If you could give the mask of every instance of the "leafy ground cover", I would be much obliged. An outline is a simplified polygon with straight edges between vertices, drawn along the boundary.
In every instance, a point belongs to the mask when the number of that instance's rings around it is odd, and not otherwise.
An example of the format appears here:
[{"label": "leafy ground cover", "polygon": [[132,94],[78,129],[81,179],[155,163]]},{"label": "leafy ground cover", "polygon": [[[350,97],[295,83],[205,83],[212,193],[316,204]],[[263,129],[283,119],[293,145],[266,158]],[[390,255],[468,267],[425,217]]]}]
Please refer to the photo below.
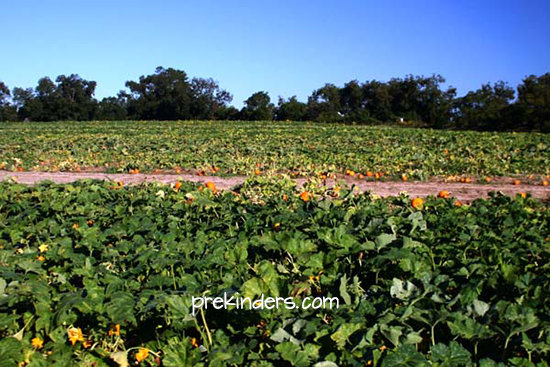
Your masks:
[{"label": "leafy ground cover", "polygon": [[[345,188],[328,190],[304,187],[309,192],[297,192],[291,182],[255,177],[236,190],[220,192],[194,184],[125,186],[114,182],[86,181],[62,185],[46,183],[32,186],[3,182],[0,187],[0,362],[7,366],[26,361],[29,366],[65,365],[112,366],[144,365],[181,366],[205,365],[300,366],[470,366],[546,366],[550,356],[550,204],[529,197],[493,195],[490,199],[479,199],[468,205],[458,205],[453,198],[427,197],[424,202],[401,196],[382,199],[370,194],[354,195]],[[192,316],[191,296],[232,294],[236,292],[252,297],[262,294],[281,297],[336,296],[341,300],[339,309],[207,310]]]},{"label": "leafy ground cover", "polygon": [[486,176],[550,175],[550,136],[546,134],[461,132],[344,125],[337,124],[277,122],[208,122],[192,121],[170,122],[134,122],[66,122],[44,123],[5,123],[0,126],[0,169],[58,171],[101,170],[111,172],[150,172],[158,169],[173,172],[190,171],[221,175],[249,175],[255,172],[289,172],[303,176],[344,173],[349,170],[366,175],[370,172],[385,179],[401,179],[404,174],[407,178],[424,180],[436,176],[468,175],[482,179]]}]

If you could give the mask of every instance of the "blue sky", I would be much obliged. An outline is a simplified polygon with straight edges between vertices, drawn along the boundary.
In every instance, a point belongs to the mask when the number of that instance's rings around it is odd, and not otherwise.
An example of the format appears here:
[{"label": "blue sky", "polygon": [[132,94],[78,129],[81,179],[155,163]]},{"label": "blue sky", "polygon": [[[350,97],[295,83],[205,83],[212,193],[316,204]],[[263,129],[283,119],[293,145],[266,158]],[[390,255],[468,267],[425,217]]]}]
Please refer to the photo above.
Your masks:
[{"label": "blue sky", "polygon": [[240,0],[234,1],[79,1],[12,1],[0,0],[2,31],[0,65],[0,79],[10,87],[35,87],[39,77],[76,73],[86,79],[97,81],[96,98],[115,95],[127,80],[136,80],[142,75],[152,74],[157,66],[171,67],[186,71],[189,76],[211,77],[234,95],[233,104],[238,107],[254,92],[265,89],[275,103],[279,95],[286,97],[295,95],[304,102],[312,91],[328,82],[341,85],[350,80],[386,80],[407,75],[443,75],[449,84],[458,88],[459,95],[478,88],[483,83],[504,80],[514,87],[527,75],[550,73],[550,1],[445,1],[367,1],[257,1]]}]

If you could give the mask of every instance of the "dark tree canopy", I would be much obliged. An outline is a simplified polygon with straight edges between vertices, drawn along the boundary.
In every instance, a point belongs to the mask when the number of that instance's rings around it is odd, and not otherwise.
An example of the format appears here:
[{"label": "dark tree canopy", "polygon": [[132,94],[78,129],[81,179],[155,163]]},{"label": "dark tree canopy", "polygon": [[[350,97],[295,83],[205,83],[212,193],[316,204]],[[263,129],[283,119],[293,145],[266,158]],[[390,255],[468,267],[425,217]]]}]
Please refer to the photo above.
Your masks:
[{"label": "dark tree canopy", "polygon": [[298,101],[296,96],[292,96],[286,101],[281,97],[279,97],[278,105],[276,109],[276,119],[286,121],[286,120],[295,121],[301,121],[305,119],[307,106],[306,104]]},{"label": "dark tree canopy", "polygon": [[9,101],[11,94],[9,88],[0,80],[0,121],[13,121],[17,119],[16,109],[14,106],[10,105]]},{"label": "dark tree canopy", "polygon": [[0,105],[8,104],[7,103],[9,98],[11,94],[9,89],[4,83],[0,81]]},{"label": "dark tree canopy", "polygon": [[131,118],[143,119],[168,120],[201,119],[213,119],[217,110],[227,105],[232,99],[231,94],[220,88],[216,82],[212,79],[194,78],[190,80],[184,71],[171,68],[158,67],[153,75],[141,76],[138,82],[128,81],[126,85],[131,93],[128,104],[128,113]]},{"label": "dark tree canopy", "polygon": [[131,98],[129,102],[129,107],[130,117],[145,120],[149,119],[166,120],[170,120],[191,119],[191,88],[186,72],[170,68],[166,69],[162,67],[158,67],[153,75],[145,76],[141,76],[138,82],[132,81],[126,82],[126,87],[130,89],[131,93]]},{"label": "dark tree canopy", "polygon": [[481,88],[474,92],[470,92],[465,96],[456,100],[456,126],[462,129],[485,130],[498,130],[499,124],[506,124],[509,110],[510,104],[514,97],[514,90],[505,83],[501,81],[494,84],[484,84]]},{"label": "dark tree canopy", "polygon": [[31,89],[14,88],[13,97],[14,104],[17,110],[18,117],[22,120],[27,119],[38,121],[77,120],[77,121],[94,119],[97,106],[97,102],[93,97],[96,86],[96,81],[88,81],[75,74],[67,76],[63,75],[58,76],[55,83],[50,78],[46,77],[40,79],[36,88]]},{"label": "dark tree canopy", "polygon": [[546,132],[550,132],[550,72],[538,77],[532,75],[523,80],[523,83],[518,86],[518,100],[517,104],[519,107],[524,127],[528,130],[537,129]]},{"label": "dark tree canopy", "polygon": [[307,118],[312,120],[328,122],[340,121],[342,120],[340,110],[340,101],[339,88],[332,84],[325,84],[325,86],[314,91],[308,99]]},{"label": "dark tree canopy", "polygon": [[70,76],[60,75],[56,80],[57,85],[54,94],[54,106],[57,108],[58,120],[89,120],[93,118],[97,106],[97,102],[93,97],[97,83],[94,81],[88,81],[83,79],[77,75],[71,74]]},{"label": "dark tree canopy", "polygon": [[244,102],[245,104],[241,112],[241,118],[247,120],[273,120],[274,116],[274,105],[270,102],[270,98],[267,92],[261,91],[255,93],[251,96]]},{"label": "dark tree canopy", "polygon": [[191,82],[192,105],[191,112],[194,118],[204,120],[213,119],[219,109],[227,106],[227,104],[231,102],[233,98],[230,93],[220,88],[216,82],[212,79],[193,78]]},{"label": "dark tree canopy", "polygon": [[401,124],[438,129],[464,129],[493,131],[506,130],[550,132],[550,73],[539,76],[532,75],[525,78],[516,91],[504,82],[487,83],[461,97],[457,97],[456,88],[445,86],[446,80],[438,74],[427,77],[408,75],[403,78],[393,78],[386,82],[374,80],[362,82],[353,79],[341,87],[328,83],[312,92],[305,103],[293,96],[287,99],[279,97],[277,107],[272,103],[268,93],[264,91],[254,93],[245,102],[241,111],[230,105],[233,99],[232,95],[211,78],[189,77],[185,71],[172,68],[157,67],[153,74],[141,76],[138,81],[127,81],[125,85],[128,89],[98,102],[94,97],[96,82],[86,80],[75,74],[58,76],[54,82],[48,77],[41,78],[35,88],[16,88],[12,91],[0,80],[0,121],[24,120],[41,121],[72,120],[120,120],[124,119],[161,120],[283,120],[370,124]]},{"label": "dark tree canopy", "polygon": [[99,120],[112,120],[110,121],[124,120],[128,118],[128,101],[125,94],[122,92],[116,97],[108,97],[104,98],[101,102],[99,102],[95,118]]},{"label": "dark tree canopy", "polygon": [[362,94],[364,102],[364,107],[369,113],[370,118],[375,121],[390,121],[396,119],[392,110],[392,96],[390,93],[390,89],[388,84],[374,80],[364,83],[362,86]]}]

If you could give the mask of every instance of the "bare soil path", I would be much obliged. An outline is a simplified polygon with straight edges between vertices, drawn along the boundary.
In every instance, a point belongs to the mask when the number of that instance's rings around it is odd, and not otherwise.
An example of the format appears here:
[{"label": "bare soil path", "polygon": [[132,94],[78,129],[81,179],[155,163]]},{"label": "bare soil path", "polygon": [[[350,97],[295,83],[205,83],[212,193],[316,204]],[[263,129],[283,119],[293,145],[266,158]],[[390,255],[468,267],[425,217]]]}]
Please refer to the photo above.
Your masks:
[{"label": "bare soil path", "polygon": [[[442,190],[449,191],[451,195],[462,201],[468,202],[480,197],[488,197],[488,193],[492,191],[499,191],[506,195],[514,196],[519,193],[530,193],[533,197],[550,200],[550,186],[524,184],[514,185],[504,178],[497,183],[487,184],[462,183],[433,181],[423,182],[401,182],[385,181],[369,182],[349,177],[342,177],[349,185],[354,184],[362,191],[370,191],[381,196],[387,196],[398,195],[405,190],[412,197],[424,197],[430,195],[436,195]],[[220,189],[230,189],[244,182],[247,177],[241,176],[234,177],[200,176],[189,174],[118,174],[91,172],[76,173],[72,172],[13,172],[0,170],[0,182],[11,177],[20,183],[31,184],[47,180],[57,183],[68,183],[83,179],[96,179],[110,181],[122,181],[126,184],[136,184],[144,182],[159,182],[167,184],[174,183],[179,180],[195,182],[212,182]],[[341,180],[332,180],[328,179],[327,186],[333,186]],[[300,187],[307,179],[300,178],[295,180]]]}]

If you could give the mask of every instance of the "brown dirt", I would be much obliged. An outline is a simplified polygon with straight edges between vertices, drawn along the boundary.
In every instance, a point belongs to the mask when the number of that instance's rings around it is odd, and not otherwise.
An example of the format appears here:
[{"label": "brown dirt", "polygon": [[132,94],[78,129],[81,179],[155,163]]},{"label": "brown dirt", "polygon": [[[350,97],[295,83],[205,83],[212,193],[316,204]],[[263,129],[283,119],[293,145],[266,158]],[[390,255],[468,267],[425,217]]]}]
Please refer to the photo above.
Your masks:
[{"label": "brown dirt", "polygon": [[[510,183],[514,179],[508,178],[501,178],[490,184],[485,184],[446,182],[439,180],[424,182],[365,181],[348,177],[341,177],[346,183],[356,185],[360,191],[368,191],[381,196],[388,196],[397,195],[405,191],[412,197],[424,197],[430,195],[436,195],[442,190],[449,191],[451,195],[464,202],[469,202],[477,198],[488,197],[488,193],[492,191],[499,191],[506,195],[514,196],[519,193],[529,193],[534,197],[546,200],[550,199],[550,187],[539,184],[526,184],[514,185]],[[167,184],[174,183],[179,180],[195,182],[204,182],[211,181],[220,189],[230,189],[244,182],[247,177],[241,176],[234,177],[200,176],[186,173],[182,174],[115,174],[95,172],[13,172],[0,170],[0,182],[11,177],[18,182],[26,184],[33,184],[41,181],[48,180],[58,183],[68,183],[83,179],[95,179],[111,181],[122,181],[127,184],[135,184],[143,182],[159,182]],[[331,187],[338,183],[341,179],[335,180],[326,180],[327,186]],[[299,187],[307,180],[299,177],[296,181]]]}]

